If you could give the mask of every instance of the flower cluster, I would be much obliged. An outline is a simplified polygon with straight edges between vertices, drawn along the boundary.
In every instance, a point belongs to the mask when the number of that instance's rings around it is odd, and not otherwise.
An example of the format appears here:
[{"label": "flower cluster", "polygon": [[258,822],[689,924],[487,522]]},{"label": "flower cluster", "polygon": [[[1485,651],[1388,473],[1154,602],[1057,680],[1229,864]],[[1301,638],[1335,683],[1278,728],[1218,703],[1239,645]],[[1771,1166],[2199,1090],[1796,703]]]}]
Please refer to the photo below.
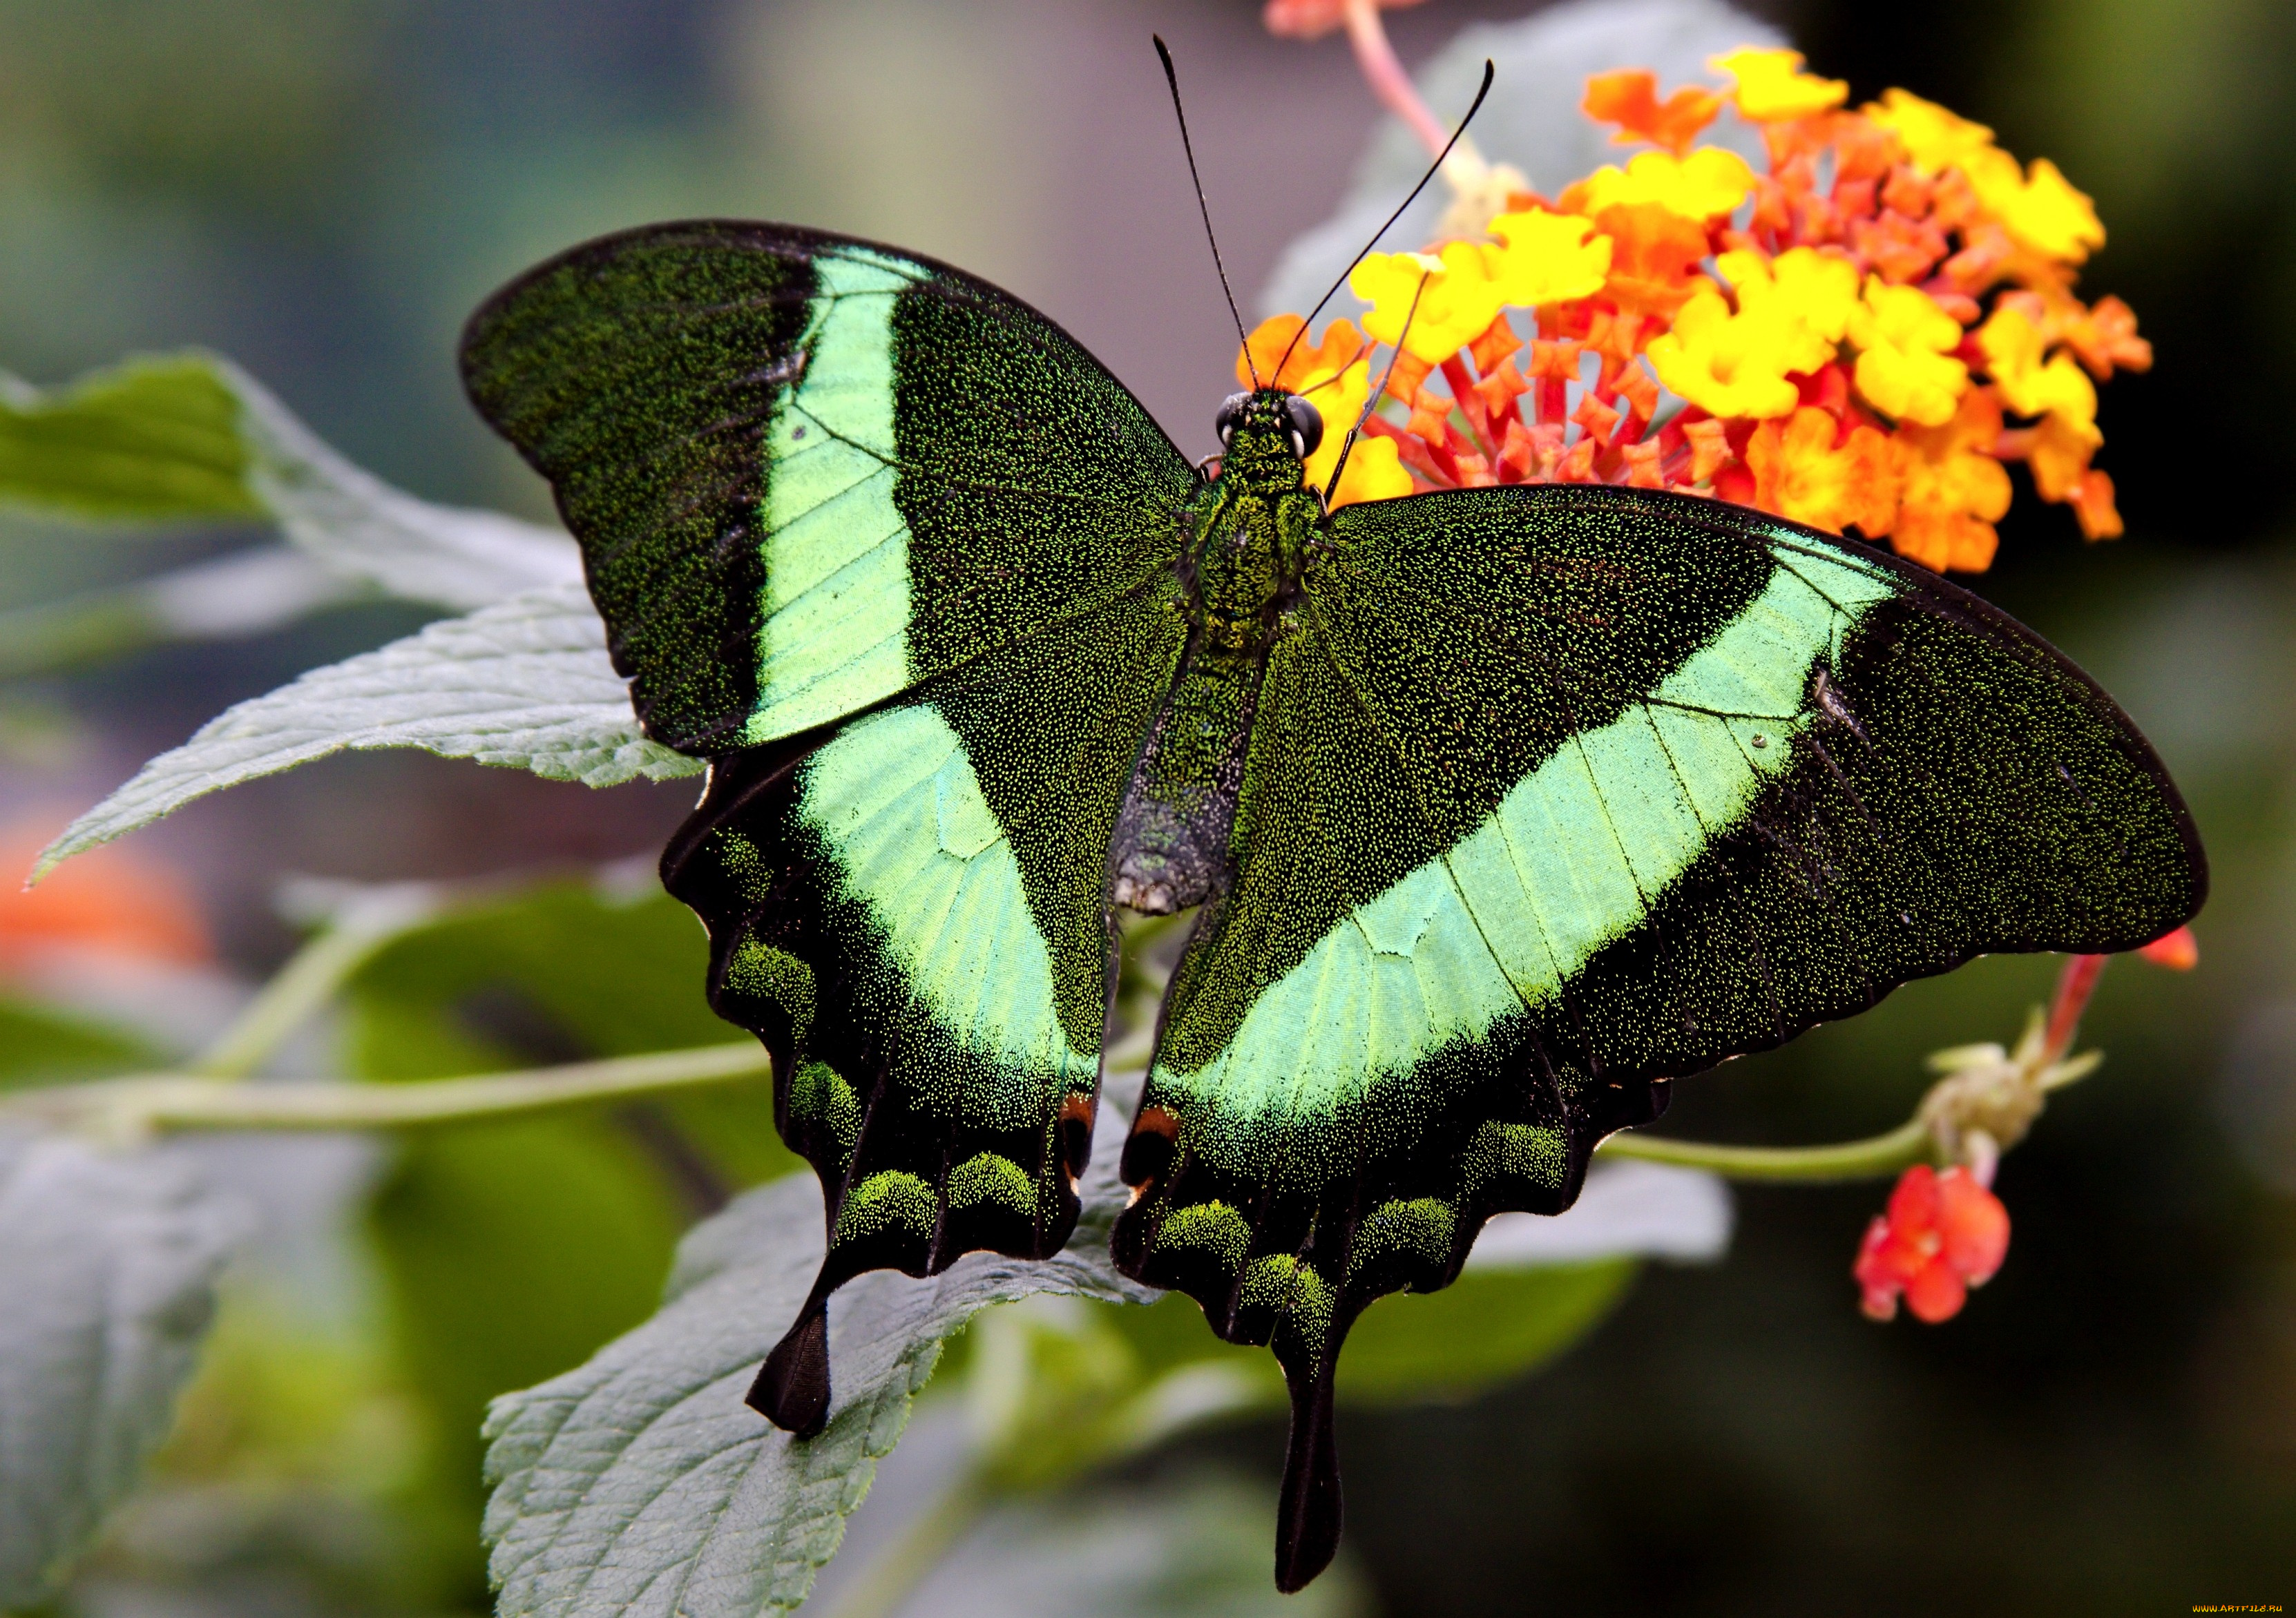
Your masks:
[{"label": "flower cluster", "polygon": [[[2130,310],[2116,298],[2086,305],[2071,292],[2077,268],[2104,237],[2090,202],[2046,159],[2023,167],[1981,127],[1899,89],[1851,110],[1846,84],[1806,74],[1792,51],[1744,49],[1712,61],[1730,89],[1680,88],[1662,99],[1648,71],[1610,72],[1589,80],[1585,110],[1644,150],[1547,198],[1516,191],[1478,236],[1363,259],[1349,284],[1370,306],[1361,330],[1336,320],[1311,344],[1298,315],[1276,315],[1248,338],[1237,373],[1308,395],[1334,424],[1309,469],[1323,487],[1370,392],[1375,347],[1395,349],[1384,394],[1400,411],[1374,413],[1332,498],[1334,505],[1436,487],[1601,481],[1683,490],[1746,503],[1837,532],[1851,528],[1933,568],[1985,569],[2012,493],[2004,462],[2024,461],[2042,497],[2070,504],[2090,539],[2120,533],[2110,477],[2095,467],[2097,382],[2151,363]],[[1700,138],[1726,103],[1762,131],[1767,172]]]},{"label": "flower cluster", "polygon": [[1960,1312],[1970,1287],[1982,1285],[1997,1271],[2006,1254],[2010,1228],[2007,1209],[1970,1170],[1953,1166],[1940,1174],[1923,1164],[1907,1169],[1890,1199],[1886,1213],[1872,1220],[1854,1269],[1865,1313],[1882,1321],[1894,1318],[1900,1295],[1916,1319],[1935,1325]]},{"label": "flower cluster", "polygon": [[[2068,956],[2047,1012],[2036,1007],[2014,1050],[1988,1043],[1935,1052],[1930,1065],[1944,1075],[1925,1096],[1918,1117],[1937,1159],[1952,1164],[1941,1173],[1924,1163],[1906,1170],[1883,1213],[1870,1223],[1852,1270],[1866,1315],[1882,1321],[1893,1319],[1901,1295],[1917,1319],[1936,1325],[1959,1312],[1970,1288],[1989,1280],[2005,1259],[2010,1232],[2007,1211],[1989,1189],[2002,1153],[2018,1144],[2043,1110],[2047,1093],[2086,1076],[2103,1060],[2099,1052],[2070,1055],[2072,1042],[2109,957],[2088,954]],[[2150,963],[2176,971],[2194,970],[2199,960],[2198,943],[2188,927],[2181,926],[2134,952]]]}]

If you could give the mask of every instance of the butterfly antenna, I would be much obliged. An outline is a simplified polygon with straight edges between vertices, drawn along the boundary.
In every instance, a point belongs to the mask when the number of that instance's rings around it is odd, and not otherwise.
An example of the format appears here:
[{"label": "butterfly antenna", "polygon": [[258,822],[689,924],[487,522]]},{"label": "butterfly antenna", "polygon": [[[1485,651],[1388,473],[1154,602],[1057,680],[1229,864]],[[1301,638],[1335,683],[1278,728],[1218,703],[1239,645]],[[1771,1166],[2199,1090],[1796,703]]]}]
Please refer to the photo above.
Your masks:
[{"label": "butterfly antenna", "polygon": [[1172,55],[1160,36],[1152,36],[1168,81],[1187,161],[1215,264],[1256,391],[1261,384],[1250,355],[1248,337],[1228,281],[1209,213],[1208,204],[1193,152]]},{"label": "butterfly antenna", "polygon": [[1458,127],[1416,185],[1367,241],[1312,309],[1285,350],[1276,371],[1279,375],[1294,348],[1328,302],[1348,281],[1354,268],[1370,253],[1382,237],[1433,179],[1462,137],[1491,89],[1495,76],[1495,63],[1487,58],[1480,88]]},{"label": "butterfly antenna", "polygon": [[1364,408],[1349,429],[1321,498],[1326,512],[1361,430],[1385,396],[1425,287],[1433,272],[1423,272],[1392,354],[1377,386],[1370,392]]}]

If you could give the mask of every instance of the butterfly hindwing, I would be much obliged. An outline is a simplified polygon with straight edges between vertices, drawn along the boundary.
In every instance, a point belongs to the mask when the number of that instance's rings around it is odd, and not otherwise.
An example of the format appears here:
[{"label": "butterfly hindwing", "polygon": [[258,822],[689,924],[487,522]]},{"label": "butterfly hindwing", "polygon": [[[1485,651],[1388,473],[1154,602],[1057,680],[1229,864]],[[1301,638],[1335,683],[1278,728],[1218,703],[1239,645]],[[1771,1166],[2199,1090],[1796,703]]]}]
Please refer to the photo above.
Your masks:
[{"label": "butterfly hindwing", "polygon": [[815,1167],[824,1187],[831,1248],[805,1313],[760,1378],[759,1407],[800,1433],[818,1427],[828,1401],[823,1305],[841,1281],[869,1268],[933,1273],[970,1250],[1046,1258],[1065,1243],[1078,1213],[1074,1187],[1088,1150],[1115,942],[1106,895],[1108,840],[1141,740],[1179,655],[1185,625],[1166,589],[1148,589],[986,657],[898,702],[830,731],[714,762],[709,794],[664,856],[665,884],[704,918],[712,937],[711,1000],[721,1016],[758,1033],[775,1056],[781,1132]]},{"label": "butterfly hindwing", "polygon": [[1196,486],[1193,472],[1130,395],[1055,325],[988,284],[923,257],[794,226],[707,221],[648,227],[579,247],[515,282],[475,314],[463,340],[465,380],[477,406],[553,483],[642,720],[657,740],[701,755],[767,744],[867,707],[1064,618],[1117,600],[1172,561],[1175,509]]},{"label": "butterfly hindwing", "polygon": [[1341,509],[1269,659],[1235,810],[1231,884],[1210,903],[1178,970],[1125,1173],[1143,1192],[1118,1226],[1119,1260],[1144,1279],[1191,1291],[1224,1336],[1273,1343],[1294,1385],[1295,1420],[1279,1565],[1310,1574],[1338,1534],[1327,1418],[1330,1372],[1349,1321],[1383,1292],[1447,1285],[1489,1213],[1568,1207],[1599,1138],[1660,1111],[1668,1081],[1871,1005],[1897,985],[1996,950],[2116,951],[2146,942],[2190,916],[2206,883],[2198,844],[2177,793],[2129,722],[2063,658],[1973,597],[1863,547],[1739,508],[1688,497],[1563,486],[1439,493]]}]

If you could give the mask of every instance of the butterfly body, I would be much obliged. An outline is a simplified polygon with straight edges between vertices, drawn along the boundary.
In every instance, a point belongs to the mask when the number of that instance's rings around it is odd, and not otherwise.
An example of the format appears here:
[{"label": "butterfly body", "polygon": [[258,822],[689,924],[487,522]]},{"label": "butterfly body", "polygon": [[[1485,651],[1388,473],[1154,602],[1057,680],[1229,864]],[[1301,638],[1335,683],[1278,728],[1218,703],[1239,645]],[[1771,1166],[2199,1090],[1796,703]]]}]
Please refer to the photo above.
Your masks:
[{"label": "butterfly body", "polygon": [[1218,472],[1179,513],[1184,541],[1174,580],[1190,633],[1178,674],[1145,740],[1111,843],[1112,902],[1144,914],[1168,914],[1201,903],[1227,878],[1232,822],[1261,679],[1271,647],[1300,628],[1300,589],[1324,514],[1319,499],[1302,486],[1302,462],[1284,395],[1269,390],[1243,396]]},{"label": "butterfly body", "polygon": [[2143,737],[2062,656],[1979,599],[1858,543],[1720,502],[1603,486],[1478,487],[1326,510],[1300,479],[1313,406],[1263,388],[1223,405],[1218,475],[1205,478],[1109,374],[1040,314],[961,272],[898,250],[787,226],[703,220],[608,237],[539,267],[474,315],[463,352],[472,399],[553,483],[649,733],[711,761],[709,791],[664,855],[664,881],[709,927],[711,1003],[773,1051],[778,1128],[822,1179],[829,1248],[813,1295],[760,1374],[752,1402],[792,1431],[817,1431],[832,1406],[826,1300],[864,1269],[935,1272],[971,1250],[1046,1257],[1073,1233],[1116,984],[1118,910],[1195,910],[1120,1164],[1136,1194],[1112,1238],[1127,1273],[1193,1295],[1222,1336],[1273,1346],[1294,1393],[1277,1575],[1294,1589],[1329,1560],[1340,1527],[1331,1377],[1349,1323],[1386,1292],[1447,1285],[1490,1213],[1567,1209],[1603,1135],[1655,1118],[1674,1080],[1872,1005],[1896,985],[1994,950],[2133,948],[2192,915],[2207,881],[2191,818]]}]

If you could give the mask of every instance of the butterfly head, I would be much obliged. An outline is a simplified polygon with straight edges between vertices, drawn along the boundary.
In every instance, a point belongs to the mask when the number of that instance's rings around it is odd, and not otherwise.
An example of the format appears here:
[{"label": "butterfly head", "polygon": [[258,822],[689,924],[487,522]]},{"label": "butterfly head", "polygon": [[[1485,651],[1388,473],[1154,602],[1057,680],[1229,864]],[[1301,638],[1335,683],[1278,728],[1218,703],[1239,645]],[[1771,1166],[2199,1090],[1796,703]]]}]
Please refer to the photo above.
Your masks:
[{"label": "butterfly head", "polygon": [[1215,425],[1223,447],[1222,475],[1237,472],[1254,483],[1266,481],[1283,488],[1298,486],[1303,461],[1319,446],[1324,429],[1322,417],[1311,400],[1276,389],[1263,388],[1233,395],[1219,407]]}]

